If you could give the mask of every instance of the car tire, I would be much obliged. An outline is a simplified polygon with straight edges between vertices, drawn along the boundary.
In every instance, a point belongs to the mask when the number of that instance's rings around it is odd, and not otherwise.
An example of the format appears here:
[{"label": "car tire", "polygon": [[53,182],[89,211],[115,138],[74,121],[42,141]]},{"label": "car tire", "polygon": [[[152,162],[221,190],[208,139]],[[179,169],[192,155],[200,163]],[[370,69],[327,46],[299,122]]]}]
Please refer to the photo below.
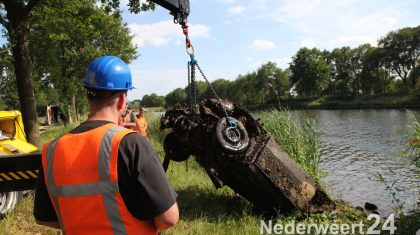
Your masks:
[{"label": "car tire", "polygon": [[19,191],[14,191],[10,192],[0,192],[0,215],[3,215],[14,208],[18,202],[22,199],[23,195],[23,192]]},{"label": "car tire", "polygon": [[227,118],[223,117],[218,122],[216,128],[216,137],[218,142],[222,148],[226,150],[231,152],[238,153],[244,151],[249,145],[250,140],[247,132],[243,124],[237,120],[231,117],[229,117],[230,120],[236,123],[236,127],[231,127],[229,123],[227,122]]}]

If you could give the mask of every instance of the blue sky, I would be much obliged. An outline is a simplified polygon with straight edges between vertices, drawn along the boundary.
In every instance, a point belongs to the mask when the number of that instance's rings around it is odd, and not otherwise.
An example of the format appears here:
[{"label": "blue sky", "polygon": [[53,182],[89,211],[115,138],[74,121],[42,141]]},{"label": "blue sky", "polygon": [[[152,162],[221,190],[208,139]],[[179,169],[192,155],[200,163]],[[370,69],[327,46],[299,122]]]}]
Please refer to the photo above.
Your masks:
[{"label": "blue sky", "polygon": [[[190,0],[191,12],[189,19],[191,41],[195,48],[195,56],[210,81],[220,78],[232,80],[241,74],[256,70],[260,65],[269,61],[276,62],[281,68],[286,68],[293,55],[303,46],[330,50],[342,46],[356,46],[366,42],[376,45],[376,40],[390,31],[405,27],[413,27],[420,24],[420,0],[253,0]],[[130,64],[136,89],[129,93],[129,100],[140,99],[146,94],[156,93],[164,96],[173,89],[187,86],[187,62],[189,58],[185,51],[185,43],[181,28],[172,22],[173,18],[166,9],[159,7],[154,11],[141,13],[137,15],[128,13],[125,6],[123,16],[135,36],[134,41],[138,46],[139,58]],[[124,7],[129,0],[121,0]]]},{"label": "blue sky", "polygon": [[[191,41],[195,48],[195,57],[211,81],[220,78],[232,80],[241,74],[256,70],[260,65],[269,61],[273,61],[283,68],[287,68],[292,56],[302,47],[316,47],[329,50],[344,46],[356,46],[366,42],[376,45],[376,40],[390,31],[405,27],[412,27],[420,24],[420,0],[341,0],[205,0],[191,0],[191,13],[189,19]],[[135,15],[124,13],[124,20],[128,23],[138,45],[139,59],[130,64],[134,77],[134,83],[137,88],[129,93],[129,99],[141,99],[145,94],[156,93],[163,96],[177,87],[185,87],[187,83],[187,70],[186,65],[189,58],[185,52],[184,38],[179,25],[173,24],[171,15],[164,9],[159,7],[156,11]]]}]

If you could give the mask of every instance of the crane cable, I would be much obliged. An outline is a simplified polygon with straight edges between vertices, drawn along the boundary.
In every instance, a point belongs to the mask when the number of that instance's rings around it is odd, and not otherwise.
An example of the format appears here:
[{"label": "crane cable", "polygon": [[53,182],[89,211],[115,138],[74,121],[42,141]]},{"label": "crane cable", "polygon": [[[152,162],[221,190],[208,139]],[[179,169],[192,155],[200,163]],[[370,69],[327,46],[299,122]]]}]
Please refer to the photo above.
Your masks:
[{"label": "crane cable", "polygon": [[196,105],[197,103],[195,78],[196,76],[196,67],[201,75],[209,86],[213,95],[216,99],[220,106],[226,119],[230,126],[237,127],[237,123],[233,119],[229,118],[229,116],[220,98],[212,85],[208,80],[201,68],[198,64],[196,59],[194,55],[195,51],[190,41],[189,36],[188,26],[186,23],[182,23],[181,26],[186,39],[186,53],[190,56],[190,60],[187,65],[188,69],[188,86],[189,108],[192,114],[196,114]]}]

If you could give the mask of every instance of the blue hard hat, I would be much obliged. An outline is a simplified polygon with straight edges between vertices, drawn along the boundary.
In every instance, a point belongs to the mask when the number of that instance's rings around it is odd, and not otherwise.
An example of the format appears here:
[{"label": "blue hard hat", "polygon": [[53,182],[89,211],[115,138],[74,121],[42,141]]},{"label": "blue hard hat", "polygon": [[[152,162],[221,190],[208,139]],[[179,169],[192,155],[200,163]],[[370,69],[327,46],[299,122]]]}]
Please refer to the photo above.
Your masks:
[{"label": "blue hard hat", "polygon": [[119,58],[115,56],[104,56],[94,60],[94,61],[90,63],[86,71],[84,80],[83,81],[83,85],[88,88],[91,88],[101,90],[111,90],[115,91],[124,90],[128,90],[133,89],[131,72],[128,66],[124,61]]}]

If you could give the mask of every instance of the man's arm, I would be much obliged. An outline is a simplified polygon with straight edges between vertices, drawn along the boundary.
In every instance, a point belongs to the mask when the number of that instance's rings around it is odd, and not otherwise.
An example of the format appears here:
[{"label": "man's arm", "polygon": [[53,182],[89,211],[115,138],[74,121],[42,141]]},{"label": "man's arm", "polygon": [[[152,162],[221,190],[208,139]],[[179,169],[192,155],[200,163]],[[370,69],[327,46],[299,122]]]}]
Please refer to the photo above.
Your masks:
[{"label": "man's arm", "polygon": [[141,220],[149,220],[155,224],[156,228],[163,230],[168,228],[176,224],[179,218],[179,212],[176,200],[177,195],[171,186],[167,179],[162,166],[152,147],[147,139],[137,134],[133,133],[125,136],[120,143],[118,157],[118,179],[127,179],[125,180],[119,180],[118,183],[123,199],[129,211],[137,218]]},{"label": "man's arm", "polygon": [[169,228],[173,226],[178,222],[179,218],[179,211],[177,203],[175,202],[168,210],[161,214],[157,216],[153,219],[155,226],[161,231]]},{"label": "man's arm", "polygon": [[35,193],[34,205],[34,209],[33,214],[35,218],[37,224],[48,226],[53,228],[60,229],[60,225],[56,214],[51,201],[49,197],[47,189],[44,180],[44,173],[42,167],[39,172],[37,183],[37,187]]}]

